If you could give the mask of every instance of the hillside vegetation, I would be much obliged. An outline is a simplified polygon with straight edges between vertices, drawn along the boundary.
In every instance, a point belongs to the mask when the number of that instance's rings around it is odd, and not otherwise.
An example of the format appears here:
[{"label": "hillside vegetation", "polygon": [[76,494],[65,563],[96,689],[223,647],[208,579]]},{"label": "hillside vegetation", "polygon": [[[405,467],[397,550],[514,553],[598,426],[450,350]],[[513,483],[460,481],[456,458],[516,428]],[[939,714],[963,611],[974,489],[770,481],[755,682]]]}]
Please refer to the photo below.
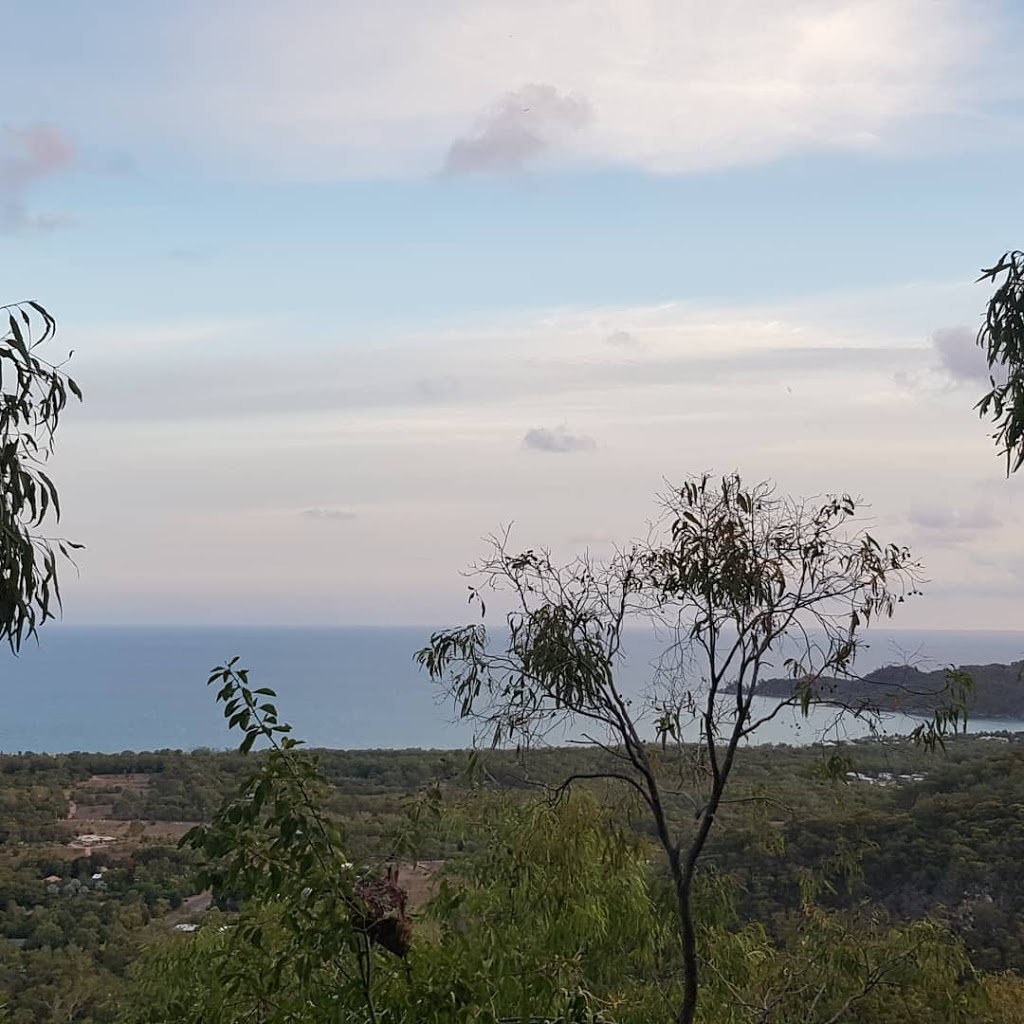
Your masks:
[{"label": "hillside vegetation", "polygon": [[[726,976],[712,981],[701,1020],[756,1020],[753,1011],[736,1017],[735,1000],[761,1005],[776,998],[805,1014],[820,990],[812,1015],[764,1018],[823,1021],[853,998],[842,1019],[880,1022],[925,1020],[1010,1021],[1023,991],[1015,973],[1024,970],[1024,891],[1018,861],[1024,844],[1024,736],[951,739],[946,754],[931,755],[906,742],[861,741],[839,749],[856,774],[843,781],[826,777],[821,753],[808,748],[747,748],[737,775],[737,794],[749,798],[771,787],[772,801],[730,804],[712,842],[701,900],[703,927]],[[565,774],[593,771],[612,753],[577,747],[482,756],[450,751],[317,751],[326,809],[339,826],[355,870],[382,873],[385,863],[399,863],[399,885],[409,885],[411,861],[428,860],[411,903],[412,941],[407,974],[390,968],[385,950],[377,976],[380,1020],[518,1020],[521,1007],[551,1019],[579,1007],[575,1020],[638,1021],[656,1019],[674,975],[663,877],[630,794],[608,783],[581,783],[581,795],[549,800]],[[163,751],[157,753],[0,757],[0,1002],[13,1022],[243,1021],[252,1018],[261,979],[287,943],[274,903],[249,908],[263,923],[262,953],[236,935],[240,904],[230,891],[202,900],[199,854],[174,841],[193,822],[208,820],[263,754]],[[224,998],[215,953],[225,951],[239,972],[237,1005]],[[87,851],[70,847],[83,824],[114,841]],[[682,788],[671,810],[682,821],[691,813]],[[331,1019],[293,1006],[291,1020]],[[288,1001],[309,998],[286,984],[276,995]],[[464,1016],[470,1006],[492,1005],[493,1016]],[[865,991],[874,968],[893,972]],[[801,986],[786,982],[799,966]]]}]

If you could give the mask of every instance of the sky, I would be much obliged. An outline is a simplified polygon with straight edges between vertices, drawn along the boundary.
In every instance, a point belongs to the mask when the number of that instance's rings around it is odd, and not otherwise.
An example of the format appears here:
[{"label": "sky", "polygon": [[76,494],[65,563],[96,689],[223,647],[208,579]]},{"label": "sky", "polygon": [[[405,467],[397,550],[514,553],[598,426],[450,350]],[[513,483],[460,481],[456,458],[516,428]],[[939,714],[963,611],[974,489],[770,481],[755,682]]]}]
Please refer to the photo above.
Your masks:
[{"label": "sky", "polygon": [[868,500],[877,536],[912,546],[931,581],[893,625],[909,628],[1020,628],[1024,606],[1024,498],[972,408],[988,379],[975,336],[988,293],[977,272],[1023,242],[1024,9],[1000,0],[450,0],[437,3],[246,0],[32,4],[0,1],[8,43],[0,105],[0,259],[3,301],[35,298],[59,319],[53,355],[67,351],[86,400],[63,418],[52,468],[64,503],[63,534],[87,545],[64,585],[67,623],[434,624],[466,616],[464,568],[484,551],[483,536],[508,523],[521,545],[600,555],[646,532],[657,492],[705,470],[773,480],[784,493],[851,492]]}]

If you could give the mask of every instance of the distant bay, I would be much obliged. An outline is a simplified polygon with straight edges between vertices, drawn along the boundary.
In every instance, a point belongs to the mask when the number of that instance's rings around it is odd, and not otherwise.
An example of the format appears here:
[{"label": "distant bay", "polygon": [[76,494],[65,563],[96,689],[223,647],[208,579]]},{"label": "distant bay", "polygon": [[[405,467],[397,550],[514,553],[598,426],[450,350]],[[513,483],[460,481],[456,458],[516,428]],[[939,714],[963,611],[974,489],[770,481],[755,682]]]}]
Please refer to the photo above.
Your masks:
[{"label": "distant bay", "polygon": [[[39,646],[29,642],[18,658],[0,653],[0,750],[46,752],[221,748],[234,745],[205,682],[209,668],[237,654],[251,671],[253,684],[277,688],[282,717],[295,725],[295,734],[314,746],[346,748],[452,748],[470,745],[473,731],[464,723],[454,724],[451,707],[437,704],[435,689],[412,662],[413,652],[427,642],[430,628],[74,627],[53,623],[41,631]],[[907,658],[924,658],[929,665],[1007,663],[1024,659],[1024,632],[895,631],[875,634],[858,662],[861,672]],[[823,710],[807,721],[786,712],[762,735],[762,742],[808,742],[831,718]],[[636,643],[624,675],[628,686],[638,689],[646,678],[653,649],[647,638]],[[1024,721],[971,721],[971,730],[1024,730]],[[900,715],[886,719],[887,732],[906,732],[916,723]],[[854,723],[847,735],[864,734]]]}]

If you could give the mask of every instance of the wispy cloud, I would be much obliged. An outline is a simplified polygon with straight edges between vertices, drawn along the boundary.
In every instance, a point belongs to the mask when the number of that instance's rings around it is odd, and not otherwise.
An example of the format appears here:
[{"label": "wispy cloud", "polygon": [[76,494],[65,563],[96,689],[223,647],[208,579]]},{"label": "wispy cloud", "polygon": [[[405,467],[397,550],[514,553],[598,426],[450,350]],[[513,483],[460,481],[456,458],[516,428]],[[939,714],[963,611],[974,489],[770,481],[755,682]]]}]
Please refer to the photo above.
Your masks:
[{"label": "wispy cloud", "polygon": [[591,531],[583,531],[576,533],[569,537],[569,542],[574,545],[587,546],[610,546],[620,542],[621,538],[616,537],[608,531],[595,530]]},{"label": "wispy cloud", "polygon": [[622,330],[616,330],[610,334],[605,339],[606,343],[616,348],[625,349],[633,349],[638,347],[639,343],[638,339],[628,331]]},{"label": "wispy cloud", "polygon": [[576,435],[569,433],[565,425],[560,425],[554,428],[533,428],[527,431],[523,439],[523,447],[537,451],[561,454],[593,450],[596,446],[594,439],[584,435]]},{"label": "wispy cloud", "polygon": [[165,259],[175,263],[185,265],[196,265],[208,261],[211,255],[210,251],[201,248],[185,247],[175,247],[165,250]]},{"label": "wispy cloud", "polygon": [[418,378],[415,382],[416,391],[425,398],[436,401],[442,401],[451,399],[461,395],[462,387],[458,378],[450,374],[436,376],[426,376]]},{"label": "wispy cloud", "polygon": [[[1001,26],[1004,5],[966,0],[784,0],[764,4],[671,0],[511,3],[506,0],[453,0],[441,6],[386,0],[371,6],[311,1],[302,5],[302,18],[273,0],[215,4],[185,0],[161,13],[156,31],[151,15],[106,23],[100,13],[97,34],[129,31],[137,52],[145,55],[147,73],[128,103],[112,83],[90,73],[86,54],[58,69],[63,89],[74,89],[81,106],[108,112],[93,134],[103,145],[175,139],[175,154],[263,176],[309,178],[423,175],[446,163],[452,171],[517,167],[558,145],[574,161],[672,174],[767,161],[811,150],[933,151],[935,147],[976,146],[979,130],[1004,140],[1021,90],[1014,63],[1004,58],[1014,34]],[[466,133],[483,106],[496,101],[474,131]],[[28,65],[16,64],[12,76],[28,77]],[[577,130],[587,108],[593,112],[583,131]]]},{"label": "wispy cloud", "polygon": [[999,527],[1001,522],[991,507],[980,504],[970,508],[961,508],[933,503],[918,505],[911,508],[908,518],[911,523],[926,530],[973,532],[988,530]]},{"label": "wispy cloud", "polygon": [[30,229],[47,229],[62,226],[70,220],[62,215],[32,213],[27,206],[29,192],[35,184],[71,167],[76,159],[76,150],[69,138],[53,125],[35,124],[24,127],[4,126],[0,135],[0,231],[9,232]]},{"label": "wispy cloud", "polygon": [[311,507],[302,510],[300,514],[304,518],[312,520],[325,521],[350,521],[357,518],[356,514],[347,509],[334,507]]},{"label": "wispy cloud", "polygon": [[[557,422],[572,416],[580,396],[590,395],[600,409],[627,402],[646,410],[673,389],[710,395],[720,388],[768,388],[781,393],[796,380],[814,389],[853,372],[860,375],[915,370],[929,364],[925,348],[893,347],[886,336],[856,335],[806,317],[800,309],[735,310],[665,303],[659,306],[535,313],[533,317],[485,319],[456,330],[427,330],[388,338],[359,350],[309,343],[306,360],[282,361],[272,340],[279,325],[255,318],[77,331],[82,375],[92,399],[79,414],[90,419],[149,421],[220,421],[322,416],[423,417],[456,433],[465,417],[506,417],[509,424]],[[633,346],[608,344],[608,323],[629,322]],[[308,377],[309,360],[316,360],[316,379]]]},{"label": "wispy cloud", "polygon": [[443,169],[449,173],[484,172],[517,170],[540,157],[564,137],[585,127],[592,118],[591,106],[584,98],[563,93],[548,84],[528,84],[515,91],[507,93],[496,105],[482,116],[471,133],[457,139],[450,145]]},{"label": "wispy cloud", "polygon": [[[89,541],[91,551],[128,551],[115,568],[130,589],[139,576],[124,537],[137,529],[160,553],[161,567],[184,588],[228,577],[253,608],[279,599],[283,579],[299,590],[308,582],[317,614],[326,615],[344,591],[352,616],[367,615],[368,593],[386,618],[396,593],[411,619],[424,621],[438,612],[439,584],[473,557],[475,538],[498,523],[515,520],[533,541],[579,546],[635,536],[662,481],[705,469],[738,466],[748,478],[772,478],[787,492],[849,491],[867,496],[889,535],[921,547],[930,579],[972,581],[970,558],[980,551],[998,559],[1017,549],[1022,505],[1001,495],[1007,483],[967,393],[948,387],[912,397],[892,386],[894,368],[938,370],[936,353],[921,330],[891,329],[871,292],[845,300],[861,316],[861,326],[827,320],[840,304],[734,309],[680,305],[542,311],[376,337],[359,349],[298,331],[287,360],[280,357],[279,330],[202,322],[161,328],[146,345],[136,327],[122,328],[124,343],[97,355],[90,343],[77,345],[87,400],[61,441],[57,471],[67,506],[80,518],[68,531]],[[415,382],[450,377],[462,385],[457,401],[429,400]],[[623,324],[645,343],[636,353],[605,344],[609,331]],[[960,603],[949,618],[979,626],[992,609]],[[935,314],[935,296],[928,290],[915,298],[913,320],[926,324]],[[280,489],[300,497],[282,514]],[[255,544],[270,552],[257,566],[250,556]],[[267,490],[268,465],[281,486]],[[187,524],[178,534],[165,527],[170,520]],[[205,496],[200,509],[189,496],[198,490]],[[988,467],[993,489],[978,483]]]}]

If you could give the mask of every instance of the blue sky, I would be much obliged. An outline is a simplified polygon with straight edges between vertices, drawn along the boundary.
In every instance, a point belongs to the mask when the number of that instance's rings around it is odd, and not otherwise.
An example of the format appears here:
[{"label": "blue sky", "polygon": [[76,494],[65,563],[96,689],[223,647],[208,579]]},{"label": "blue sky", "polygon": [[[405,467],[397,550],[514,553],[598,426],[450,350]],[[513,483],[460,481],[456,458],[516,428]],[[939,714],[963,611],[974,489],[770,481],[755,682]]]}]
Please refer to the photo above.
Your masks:
[{"label": "blue sky", "polygon": [[1019,627],[1023,579],[1020,496],[971,410],[984,379],[972,339],[985,299],[976,271],[1022,241],[1022,12],[989,0],[775,0],[761,4],[647,0],[451,0],[443,3],[176,3],[6,4],[7,84],[0,99],[0,234],[5,300],[35,297],[57,315],[87,401],[66,418],[54,467],[64,495],[67,534],[86,543],[79,578],[67,582],[68,622],[430,622],[462,613],[462,569],[491,528],[514,519],[519,538],[566,554],[641,534],[663,478],[731,468],[800,493],[851,489],[871,500],[878,529],[919,549],[933,581],[901,626]]}]

